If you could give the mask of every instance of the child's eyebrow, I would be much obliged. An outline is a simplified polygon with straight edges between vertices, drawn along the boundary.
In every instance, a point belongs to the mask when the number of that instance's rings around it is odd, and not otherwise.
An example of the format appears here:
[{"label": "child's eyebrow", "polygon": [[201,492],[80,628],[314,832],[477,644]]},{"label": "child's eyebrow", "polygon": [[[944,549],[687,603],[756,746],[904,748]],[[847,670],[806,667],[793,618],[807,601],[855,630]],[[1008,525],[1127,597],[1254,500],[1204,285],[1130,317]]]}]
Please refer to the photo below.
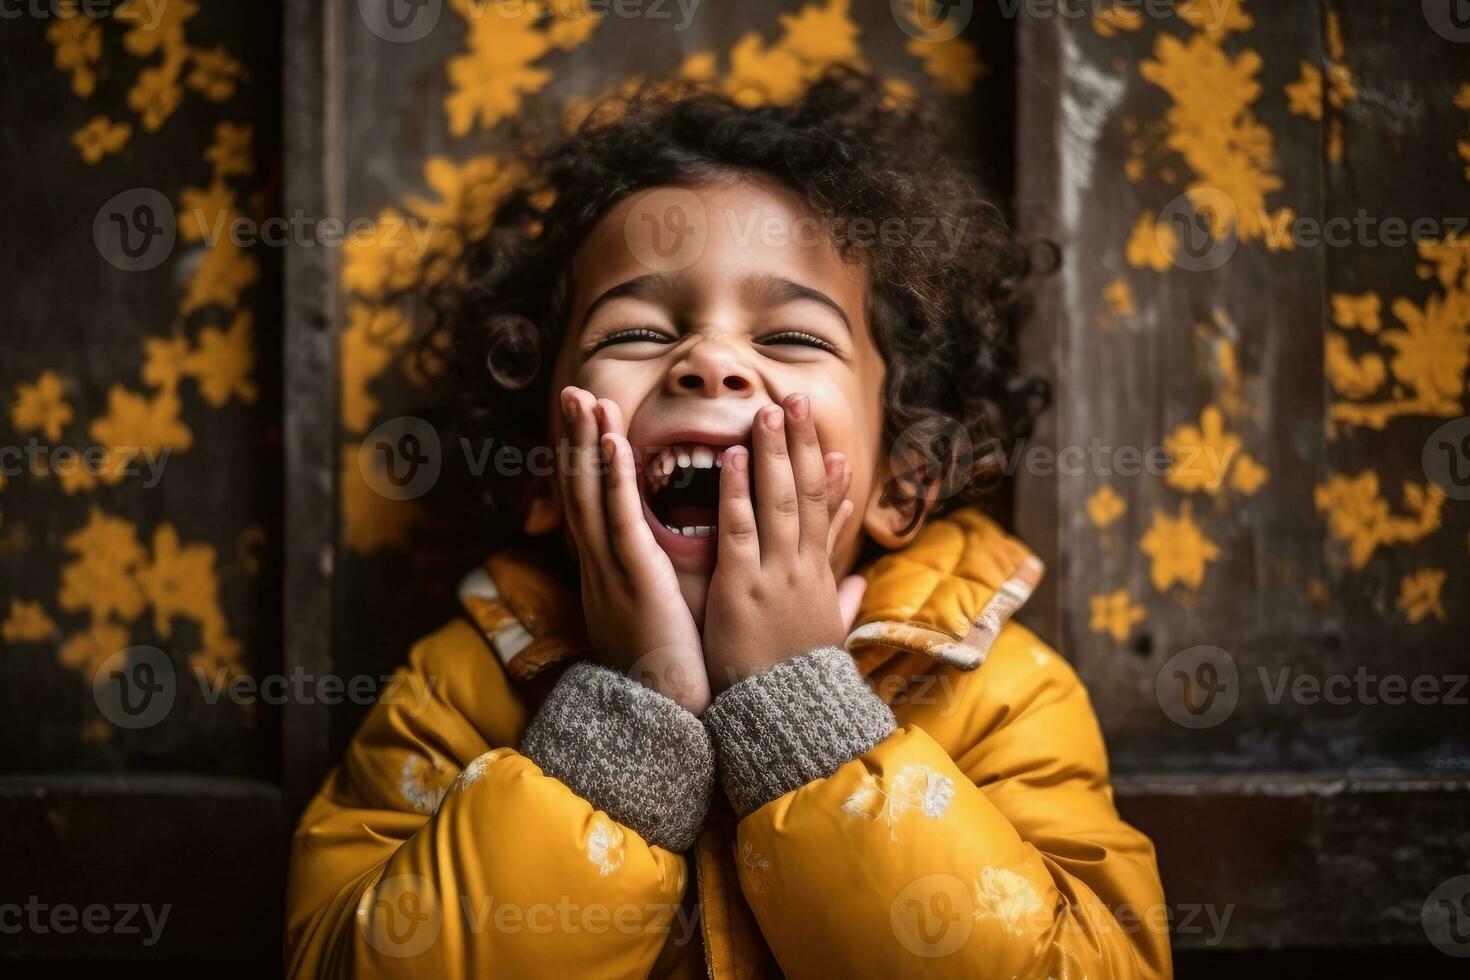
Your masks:
[{"label": "child's eyebrow", "polygon": [[[760,305],[775,306],[802,300],[814,301],[832,310],[841,320],[850,334],[852,329],[848,316],[839,304],[825,293],[782,276],[771,274],[757,274],[746,277],[741,283],[741,289],[751,303]],[[678,290],[679,284],[671,277],[661,274],[645,274],[615,285],[601,293],[588,307],[582,317],[578,329],[583,331],[595,312],[601,305],[619,298],[662,300]]]},{"label": "child's eyebrow", "polygon": [[660,299],[665,298],[676,289],[676,285],[669,277],[659,274],[645,274],[615,285],[600,294],[588,307],[582,317],[578,328],[579,332],[584,329],[597,309],[605,303],[618,298],[651,299]]},{"label": "child's eyebrow", "polygon": [[753,303],[774,306],[801,300],[815,301],[831,309],[842,321],[851,334],[851,324],[845,312],[837,302],[823,292],[778,275],[761,274],[748,277],[742,282],[742,288]]}]

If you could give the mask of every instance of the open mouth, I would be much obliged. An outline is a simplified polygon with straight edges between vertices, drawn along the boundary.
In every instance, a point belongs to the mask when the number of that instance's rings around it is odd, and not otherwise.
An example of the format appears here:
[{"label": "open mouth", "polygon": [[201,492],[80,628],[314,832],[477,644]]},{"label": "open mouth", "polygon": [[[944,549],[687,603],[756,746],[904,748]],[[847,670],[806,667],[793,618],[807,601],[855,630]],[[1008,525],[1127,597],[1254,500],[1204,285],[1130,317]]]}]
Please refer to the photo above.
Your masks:
[{"label": "open mouth", "polygon": [[649,513],[662,529],[675,536],[694,539],[712,539],[717,535],[718,522],[720,473],[724,446],[692,443],[681,443],[656,450],[646,450],[646,463],[643,469],[643,495]]}]

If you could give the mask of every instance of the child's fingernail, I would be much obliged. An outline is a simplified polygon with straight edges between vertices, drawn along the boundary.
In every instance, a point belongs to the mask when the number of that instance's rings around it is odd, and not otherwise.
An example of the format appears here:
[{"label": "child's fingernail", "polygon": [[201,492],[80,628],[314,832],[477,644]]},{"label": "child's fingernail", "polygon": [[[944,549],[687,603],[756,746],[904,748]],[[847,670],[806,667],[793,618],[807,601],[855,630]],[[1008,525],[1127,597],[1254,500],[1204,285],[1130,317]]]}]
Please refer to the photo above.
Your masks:
[{"label": "child's fingernail", "polygon": [[783,413],[779,408],[773,407],[766,410],[764,416],[764,423],[768,429],[775,431],[782,427],[783,419]]},{"label": "child's fingernail", "polygon": [[734,470],[738,472],[743,472],[746,468],[748,457],[747,451],[742,447],[737,447],[730,450],[727,460],[727,464]]},{"label": "child's fingernail", "polygon": [[789,399],[789,403],[787,409],[787,413],[793,421],[799,421],[805,418],[809,412],[809,401],[806,395],[795,395]]}]

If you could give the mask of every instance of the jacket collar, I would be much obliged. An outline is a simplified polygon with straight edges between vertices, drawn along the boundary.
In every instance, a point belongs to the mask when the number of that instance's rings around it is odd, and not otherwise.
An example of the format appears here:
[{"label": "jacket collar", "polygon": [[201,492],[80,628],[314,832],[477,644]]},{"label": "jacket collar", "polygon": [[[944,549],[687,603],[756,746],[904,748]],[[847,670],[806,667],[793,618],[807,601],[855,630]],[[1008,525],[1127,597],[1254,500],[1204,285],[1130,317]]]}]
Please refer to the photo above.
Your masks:
[{"label": "jacket collar", "polygon": [[[975,508],[966,508],[929,522],[907,547],[883,556],[861,571],[869,585],[845,646],[866,674],[895,650],[918,653],[967,671],[981,665],[1000,628],[1030,596],[1043,574],[1043,564],[1022,544]],[[462,606],[515,680],[528,681],[556,663],[588,656],[588,645],[577,596],[553,576],[534,555],[517,549],[497,552],[463,579],[458,592]]]}]

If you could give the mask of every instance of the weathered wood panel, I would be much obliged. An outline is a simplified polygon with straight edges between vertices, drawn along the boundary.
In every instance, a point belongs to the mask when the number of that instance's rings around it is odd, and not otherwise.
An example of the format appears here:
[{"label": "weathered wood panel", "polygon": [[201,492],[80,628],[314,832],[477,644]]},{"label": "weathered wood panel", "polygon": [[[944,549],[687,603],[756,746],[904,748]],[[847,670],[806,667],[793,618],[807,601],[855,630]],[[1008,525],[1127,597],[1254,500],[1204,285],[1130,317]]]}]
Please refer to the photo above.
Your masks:
[{"label": "weathered wood panel", "polygon": [[[0,35],[0,168],[6,228],[0,247],[6,302],[0,317],[0,442],[7,455],[0,500],[0,772],[189,771],[274,778],[279,749],[267,711],[211,697],[217,679],[279,670],[280,429],[279,248],[235,246],[228,231],[231,219],[264,217],[275,210],[279,25],[272,9],[226,3],[94,6],[19,4]],[[130,728],[112,723],[91,693],[93,671],[134,645],[157,648],[177,697],[158,724]]]},{"label": "weathered wood panel", "polygon": [[[1426,942],[1418,916],[1434,888],[1465,869],[1470,843],[1454,829],[1463,820],[1470,741],[1465,635],[1470,509],[1449,465],[1426,466],[1426,448],[1445,443],[1470,475],[1466,386],[1470,357],[1470,250],[1462,219],[1470,212],[1470,62],[1464,42],[1414,3],[1228,3],[1120,5],[1085,18],[1032,16],[1021,23],[1022,105],[1021,229],[1058,243],[1062,267],[1042,289],[1028,354],[1057,384],[1057,408],[1039,437],[1050,450],[1082,452],[1071,474],[1021,473],[1017,498],[1021,534],[1048,549],[1053,583],[1026,615],[1076,662],[1105,728],[1124,812],[1156,837],[1170,901],[1234,905],[1226,946]],[[1425,243],[1405,240],[1417,218]],[[1137,463],[1161,451],[1152,473]]]},{"label": "weathered wood panel", "polygon": [[[168,4],[14,4],[6,6],[0,38],[0,198],[6,229],[0,236],[0,454],[0,778],[0,901],[22,907],[0,932],[1,973],[20,975],[14,957],[179,957],[248,964],[255,976],[275,966],[284,861],[279,711],[261,699],[230,697],[222,683],[280,676],[281,422],[280,248],[235,244],[229,222],[278,214],[279,17],[273,5],[171,0]],[[149,925],[142,906],[168,918]]]}]

